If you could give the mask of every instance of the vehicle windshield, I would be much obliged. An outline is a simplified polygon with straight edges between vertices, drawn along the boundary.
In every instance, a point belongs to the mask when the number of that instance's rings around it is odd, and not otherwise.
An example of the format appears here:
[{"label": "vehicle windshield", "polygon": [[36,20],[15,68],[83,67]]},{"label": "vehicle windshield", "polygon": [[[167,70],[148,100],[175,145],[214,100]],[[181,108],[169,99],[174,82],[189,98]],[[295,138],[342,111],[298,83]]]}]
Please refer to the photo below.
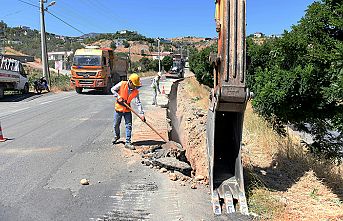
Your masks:
[{"label": "vehicle windshield", "polygon": [[100,66],[101,64],[101,58],[100,56],[88,55],[76,55],[75,57],[74,55],[73,65],[76,66]]}]

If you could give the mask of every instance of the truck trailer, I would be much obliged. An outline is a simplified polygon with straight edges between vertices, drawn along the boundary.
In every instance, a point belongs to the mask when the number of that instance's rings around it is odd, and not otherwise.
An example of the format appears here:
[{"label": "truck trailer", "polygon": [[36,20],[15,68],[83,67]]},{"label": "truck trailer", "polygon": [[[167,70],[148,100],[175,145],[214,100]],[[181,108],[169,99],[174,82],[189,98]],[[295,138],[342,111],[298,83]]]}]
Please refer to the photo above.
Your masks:
[{"label": "truck trailer", "polygon": [[83,88],[100,90],[107,94],[109,93],[112,86],[121,80],[126,80],[128,72],[128,59],[122,57],[116,56],[111,48],[87,47],[85,48],[76,50],[73,61],[73,64],[71,70],[71,77],[70,82],[72,86],[74,86],[77,93],[82,93]]}]

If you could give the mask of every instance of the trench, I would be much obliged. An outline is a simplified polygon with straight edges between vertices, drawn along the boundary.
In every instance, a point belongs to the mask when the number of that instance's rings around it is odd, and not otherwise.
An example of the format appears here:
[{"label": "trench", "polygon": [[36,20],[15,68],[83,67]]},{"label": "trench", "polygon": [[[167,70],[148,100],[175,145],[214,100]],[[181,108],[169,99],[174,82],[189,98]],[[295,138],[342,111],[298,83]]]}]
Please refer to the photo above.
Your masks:
[{"label": "trench", "polygon": [[177,112],[177,107],[178,101],[177,103],[178,94],[177,96],[178,86],[179,82],[178,81],[174,83],[173,82],[169,96],[169,100],[167,116],[170,121],[171,129],[169,132],[168,137],[169,135],[169,140],[174,141],[184,146],[184,145],[180,137],[180,135],[182,132],[181,130],[180,132],[181,119],[178,118],[176,114]]},{"label": "trench", "polygon": [[[182,80],[178,81],[177,81],[172,84],[171,89],[169,96],[169,100],[168,107],[167,116],[170,121],[171,130],[169,131],[168,136],[170,141],[174,141],[182,146],[183,150],[187,150],[187,148],[188,147],[184,146],[188,144],[183,140],[182,134],[183,136],[185,133],[184,129],[182,128],[181,124],[183,120],[183,116],[178,117],[177,113],[178,101],[178,88],[179,84]],[[192,166],[186,156],[183,157],[183,158],[178,160],[185,162],[191,166]]]}]

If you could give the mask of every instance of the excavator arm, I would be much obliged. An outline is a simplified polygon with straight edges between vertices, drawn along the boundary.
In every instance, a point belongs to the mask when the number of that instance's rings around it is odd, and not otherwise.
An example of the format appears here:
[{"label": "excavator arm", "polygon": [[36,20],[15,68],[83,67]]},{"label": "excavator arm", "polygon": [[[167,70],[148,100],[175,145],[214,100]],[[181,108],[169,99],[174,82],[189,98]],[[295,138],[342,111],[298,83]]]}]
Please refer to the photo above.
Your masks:
[{"label": "excavator arm", "polygon": [[215,15],[216,27],[218,34],[218,53],[211,56],[211,61],[213,65],[214,87],[211,92],[207,126],[207,145],[209,160],[209,173],[213,210],[216,215],[220,215],[224,209],[228,213],[236,212],[237,208],[243,214],[248,214],[248,209],[245,194],[243,176],[243,169],[241,161],[241,145],[244,113],[248,99],[250,94],[245,84],[246,62],[246,0],[215,0],[216,10]]}]

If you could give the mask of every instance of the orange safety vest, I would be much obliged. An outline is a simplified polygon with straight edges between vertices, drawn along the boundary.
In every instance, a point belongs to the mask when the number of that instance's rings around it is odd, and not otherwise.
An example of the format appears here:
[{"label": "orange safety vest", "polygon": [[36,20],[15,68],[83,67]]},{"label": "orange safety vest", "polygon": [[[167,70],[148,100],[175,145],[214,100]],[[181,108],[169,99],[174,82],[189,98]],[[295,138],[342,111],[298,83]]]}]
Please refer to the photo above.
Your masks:
[{"label": "orange safety vest", "polygon": [[[132,90],[130,94],[129,93],[129,89],[128,82],[126,81],[122,81],[121,87],[119,89],[118,93],[121,98],[125,99],[128,105],[130,106],[130,104],[133,98],[134,98],[138,95],[139,91],[136,89]],[[117,101],[115,104],[115,110],[118,112],[130,112],[130,111],[127,107],[120,105]]]}]

